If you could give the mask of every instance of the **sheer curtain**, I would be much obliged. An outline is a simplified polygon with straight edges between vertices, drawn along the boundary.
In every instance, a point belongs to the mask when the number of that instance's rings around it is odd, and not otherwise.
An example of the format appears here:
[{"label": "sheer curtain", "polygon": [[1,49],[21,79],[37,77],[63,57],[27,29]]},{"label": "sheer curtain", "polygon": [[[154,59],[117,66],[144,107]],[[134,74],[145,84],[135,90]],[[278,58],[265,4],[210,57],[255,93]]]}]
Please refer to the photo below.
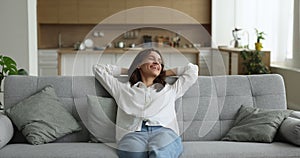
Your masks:
[{"label": "sheer curtain", "polygon": [[255,28],[266,33],[265,40],[262,40],[263,46],[264,46],[263,50],[271,50],[271,61],[284,61],[288,58],[291,58],[293,33],[293,5],[294,1],[292,0],[235,0],[235,27],[241,28],[247,30],[250,36],[249,45],[250,48],[254,48],[254,44],[256,40]]},{"label": "sheer curtain", "polygon": [[300,4],[299,0],[294,0],[294,31],[293,36],[294,34],[293,39],[293,61],[295,64],[295,65],[299,66],[300,64],[300,27],[299,29],[300,25],[299,26],[300,22]]}]

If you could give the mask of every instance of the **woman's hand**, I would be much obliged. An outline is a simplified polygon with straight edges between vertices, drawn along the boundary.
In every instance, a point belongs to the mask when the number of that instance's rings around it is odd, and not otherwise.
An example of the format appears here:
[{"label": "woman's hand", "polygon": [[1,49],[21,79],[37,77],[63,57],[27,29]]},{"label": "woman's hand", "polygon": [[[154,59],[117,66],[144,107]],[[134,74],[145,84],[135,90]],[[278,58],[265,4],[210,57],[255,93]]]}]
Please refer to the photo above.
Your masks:
[{"label": "woman's hand", "polygon": [[174,69],[168,69],[170,70],[166,70],[166,77],[171,76],[176,76],[176,72],[175,74],[176,70]]},{"label": "woman's hand", "polygon": [[121,75],[127,75],[128,73],[128,68],[121,68]]}]

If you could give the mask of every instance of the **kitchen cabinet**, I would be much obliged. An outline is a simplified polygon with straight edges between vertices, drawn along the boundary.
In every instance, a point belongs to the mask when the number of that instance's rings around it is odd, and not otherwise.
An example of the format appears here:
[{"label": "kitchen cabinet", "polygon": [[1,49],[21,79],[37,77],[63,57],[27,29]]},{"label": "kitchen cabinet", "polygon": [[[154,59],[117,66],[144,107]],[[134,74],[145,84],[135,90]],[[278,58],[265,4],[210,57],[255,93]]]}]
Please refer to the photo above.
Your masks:
[{"label": "kitchen cabinet", "polygon": [[199,75],[204,76],[209,76],[224,75],[228,75],[229,73],[229,53],[227,52],[221,52],[217,49],[207,48],[202,48],[200,49],[199,64]]},{"label": "kitchen cabinet", "polygon": [[[185,14],[189,15],[202,24],[210,24],[211,14],[211,0],[166,0],[162,1],[154,0],[100,0],[50,0],[38,0],[38,23],[46,23],[53,24],[57,23],[64,24],[97,24],[106,18],[120,11],[132,8],[144,6],[157,6],[175,9],[181,11]],[[104,23],[130,23],[134,24],[138,23],[157,24],[183,24],[191,21],[189,20],[187,21],[185,15],[181,18],[176,15],[179,13],[172,13],[165,10],[154,10],[151,9],[147,10],[142,10],[127,12],[122,15],[118,15],[117,19],[113,21],[107,21]]]},{"label": "kitchen cabinet", "polygon": [[83,51],[79,52],[59,53],[59,59],[58,74],[64,76],[89,76],[93,75],[92,68],[93,65],[98,63],[107,64],[115,64],[116,62],[116,54],[103,54],[102,55],[100,51],[86,51],[82,52]]},{"label": "kitchen cabinet", "polygon": [[57,65],[58,61],[57,56],[57,49],[41,49],[39,50],[38,51],[38,75],[41,76],[54,76],[58,75],[58,70]]},{"label": "kitchen cabinet", "polygon": [[[108,3],[108,16],[114,15],[114,14],[124,10],[126,9],[126,1],[122,0],[123,1],[117,0],[109,0]],[[124,24],[126,20],[126,15],[124,14],[117,14],[119,15],[115,15],[114,18],[109,20],[110,21],[105,23],[115,24],[119,24],[122,23]],[[105,16],[104,18],[106,18]]]},{"label": "kitchen cabinet", "polygon": [[[143,6],[156,6],[169,8],[177,10],[183,12],[183,14],[179,13],[180,12],[174,11],[170,12],[169,9],[165,9],[157,10],[149,8],[150,9],[146,8],[142,10],[133,10],[127,13],[126,17],[127,23],[131,23],[154,24],[182,24],[193,23],[192,20],[186,18],[186,14],[190,16],[202,24],[210,24],[211,14],[211,0],[168,0],[163,1],[151,0],[127,0],[127,9]],[[141,16],[135,16],[137,15],[143,15]]]},{"label": "kitchen cabinet", "polygon": [[41,23],[56,24],[60,23],[62,24],[67,23],[65,24],[72,23],[78,23],[78,17],[77,12],[78,8],[77,1],[79,0],[38,0],[37,3],[37,12],[38,22]]},{"label": "kitchen cabinet", "polygon": [[86,58],[87,60],[89,56],[92,59],[97,59],[96,54],[93,55],[89,54],[85,54],[84,56],[80,55],[77,56],[76,54],[64,54],[61,58],[61,74],[59,75],[68,76],[81,76],[90,75],[91,71],[87,69],[89,62],[86,62]]},{"label": "kitchen cabinet", "polygon": [[59,17],[58,19],[59,23],[66,24],[70,24],[79,22],[78,21],[78,1],[76,0],[59,0],[58,6],[59,4],[58,17]]},{"label": "kitchen cabinet", "polygon": [[210,24],[211,22],[211,0],[189,0],[190,2],[191,7],[190,11],[186,12],[188,14],[194,18],[199,22],[202,24]]},{"label": "kitchen cabinet", "polygon": [[199,75],[204,76],[208,76],[212,75],[212,50],[210,49],[200,49],[199,64]]},{"label": "kitchen cabinet", "polygon": [[[142,22],[143,20],[142,16],[139,16],[144,14],[142,10],[132,10],[129,12],[126,11],[125,14],[126,23],[136,23],[138,20],[138,22]],[[142,7],[143,5],[143,0],[130,0],[132,1],[126,0],[126,9],[128,9],[138,7]]]},{"label": "kitchen cabinet", "polygon": [[58,23],[58,14],[59,6],[58,4],[59,0],[38,0],[37,3],[37,10],[38,14],[37,15],[37,19],[39,23],[54,23],[52,24]]},{"label": "kitchen cabinet", "polygon": [[96,0],[78,0],[78,23],[83,24],[87,23],[88,24],[97,24],[107,17],[109,16],[109,0],[100,0],[102,1]]},{"label": "kitchen cabinet", "polygon": [[211,68],[212,66],[211,76],[224,75],[228,75],[229,73],[229,53],[227,52],[220,52],[219,50],[213,49],[212,50],[212,63]]}]

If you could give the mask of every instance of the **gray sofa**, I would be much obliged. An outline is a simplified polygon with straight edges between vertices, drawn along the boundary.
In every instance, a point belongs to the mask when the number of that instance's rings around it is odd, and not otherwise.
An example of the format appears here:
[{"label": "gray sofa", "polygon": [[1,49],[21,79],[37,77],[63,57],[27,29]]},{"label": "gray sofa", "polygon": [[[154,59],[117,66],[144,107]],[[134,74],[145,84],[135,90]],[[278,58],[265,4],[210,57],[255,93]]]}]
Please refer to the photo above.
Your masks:
[{"label": "gray sofa", "polygon": [[[183,140],[184,150],[181,158],[251,158],[255,157],[266,158],[293,158],[300,157],[300,148],[291,144],[282,142],[264,143],[219,141],[232,126],[237,112],[241,105],[246,105],[269,109],[287,109],[286,97],[283,79],[281,76],[274,74],[268,75],[238,76],[217,76],[213,77],[199,76],[198,82],[191,87],[182,98],[178,99],[176,103],[178,122],[182,132],[181,136]],[[93,76],[38,77],[28,76],[10,76],[6,78],[4,87],[5,91],[4,97],[5,109],[9,108],[17,103],[21,100],[31,95],[43,87],[50,84],[54,86],[57,94],[64,103],[65,107],[84,128],[79,132],[73,133],[63,137],[54,142],[41,145],[29,145],[19,131],[15,130],[14,135],[9,143],[0,149],[0,158],[70,158],[110,158],[117,157],[114,143],[90,143],[90,134],[83,124],[77,112],[76,107],[84,111],[87,104],[87,99],[86,95],[110,96]],[[177,78],[168,78],[168,82],[174,82]],[[127,77],[120,77],[119,80],[126,81]],[[10,121],[2,119],[1,121]]]}]

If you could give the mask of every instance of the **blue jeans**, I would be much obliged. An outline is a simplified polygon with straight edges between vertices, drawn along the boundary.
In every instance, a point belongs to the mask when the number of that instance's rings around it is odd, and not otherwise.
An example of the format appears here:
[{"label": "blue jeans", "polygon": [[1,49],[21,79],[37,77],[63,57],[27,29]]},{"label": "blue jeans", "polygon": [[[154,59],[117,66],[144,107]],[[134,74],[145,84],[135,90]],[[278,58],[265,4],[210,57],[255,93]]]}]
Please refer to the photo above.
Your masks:
[{"label": "blue jeans", "polygon": [[140,132],[133,132],[126,135],[122,138],[118,144],[118,148],[117,153],[120,158],[178,158],[181,154],[183,150],[183,145],[182,147],[181,139],[175,132],[170,129],[159,126],[147,126],[144,121]]}]

